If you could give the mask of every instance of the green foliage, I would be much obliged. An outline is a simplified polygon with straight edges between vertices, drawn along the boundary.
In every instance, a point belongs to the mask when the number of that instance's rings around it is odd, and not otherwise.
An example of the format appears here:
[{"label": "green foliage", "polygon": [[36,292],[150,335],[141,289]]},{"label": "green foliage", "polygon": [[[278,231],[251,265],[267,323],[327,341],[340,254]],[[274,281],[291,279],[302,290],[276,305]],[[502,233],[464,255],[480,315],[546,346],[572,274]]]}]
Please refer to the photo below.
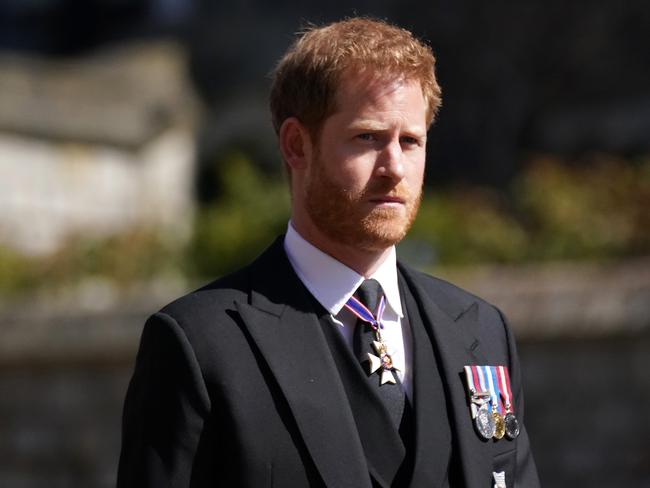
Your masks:
[{"label": "green foliage", "polygon": [[518,261],[523,258],[528,237],[520,224],[504,210],[504,205],[497,194],[486,189],[466,188],[424,196],[419,213],[408,236],[408,240],[415,240],[429,244],[434,251],[434,260],[439,263],[450,264],[468,264],[487,261],[494,262],[507,262]]},{"label": "green foliage", "polygon": [[409,241],[424,243],[432,249],[433,259],[420,264],[436,264],[452,265],[482,262],[510,262],[575,259],[607,259],[625,256],[647,254],[650,248],[650,161],[642,161],[635,164],[610,158],[597,160],[578,165],[545,158],[531,162],[514,183],[509,199],[484,188],[457,188],[425,196],[418,216],[404,246],[408,250]]},{"label": "green foliage", "polygon": [[218,165],[218,184],[222,191],[217,201],[198,212],[195,227],[195,233],[190,249],[190,260],[193,265],[193,273],[202,276],[218,276],[235,269],[250,261],[279,234],[283,233],[286,227],[289,214],[288,184],[279,178],[272,178],[261,173],[245,155],[234,152],[227,155]]},{"label": "green foliage", "polygon": [[0,293],[6,296],[33,290],[73,285],[88,277],[95,276],[102,277],[122,286],[149,279],[172,272],[179,273],[183,266],[182,255],[177,245],[166,240],[156,231],[140,229],[101,239],[94,239],[77,236],[71,236],[57,252],[46,256],[28,257],[5,248],[0,248]]},{"label": "green foliage", "polygon": [[610,158],[592,161],[588,164],[571,165],[548,159],[542,159],[534,163],[520,176],[515,188],[515,198],[520,212],[527,221],[530,240],[527,256],[534,260],[555,259],[596,259],[646,253],[650,252],[650,161],[632,164]]},{"label": "green foliage", "polygon": [[36,280],[36,267],[32,261],[26,257],[8,248],[0,247],[0,293],[9,293],[22,292],[31,288]]},{"label": "green foliage", "polygon": [[56,253],[43,260],[41,267],[48,278],[61,283],[68,281],[73,282],[88,276],[102,276],[110,279],[119,285],[126,285],[135,281],[148,279],[180,267],[179,253],[174,244],[164,239],[162,235],[154,230],[139,229],[100,239],[73,237]]}]

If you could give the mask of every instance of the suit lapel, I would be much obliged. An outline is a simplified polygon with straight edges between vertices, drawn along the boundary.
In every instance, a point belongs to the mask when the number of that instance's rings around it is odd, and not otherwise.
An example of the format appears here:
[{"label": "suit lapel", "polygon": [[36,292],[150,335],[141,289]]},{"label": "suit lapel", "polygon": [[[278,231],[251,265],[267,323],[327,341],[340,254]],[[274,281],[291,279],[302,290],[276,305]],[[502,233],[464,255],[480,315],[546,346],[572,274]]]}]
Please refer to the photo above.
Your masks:
[{"label": "suit lapel", "polygon": [[485,474],[492,472],[491,450],[486,448],[474,430],[467,402],[467,396],[462,377],[463,367],[467,364],[480,364],[484,359],[480,351],[480,343],[463,331],[473,330],[472,324],[477,321],[477,309],[475,304],[464,310],[448,310],[451,314],[443,310],[424,289],[416,273],[400,265],[400,269],[418,305],[423,322],[438,358],[448,403],[451,407],[448,412],[452,426],[453,444],[457,447],[464,480],[464,487],[484,486]]},{"label": "suit lapel", "polygon": [[251,304],[235,303],[246,327],[277,382],[293,414],[306,446],[325,484],[330,487],[370,487],[370,481],[363,451],[345,392],[315,312],[312,299],[294,272],[287,258],[280,238],[252,267]]}]

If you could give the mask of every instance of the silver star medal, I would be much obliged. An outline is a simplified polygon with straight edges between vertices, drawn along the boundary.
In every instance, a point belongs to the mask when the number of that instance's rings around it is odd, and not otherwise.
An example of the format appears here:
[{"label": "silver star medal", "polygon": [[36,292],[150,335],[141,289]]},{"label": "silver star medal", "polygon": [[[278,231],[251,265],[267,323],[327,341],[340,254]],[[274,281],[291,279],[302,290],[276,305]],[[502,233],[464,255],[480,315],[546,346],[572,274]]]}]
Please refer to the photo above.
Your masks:
[{"label": "silver star medal", "polygon": [[387,346],[380,340],[378,341],[373,341],[373,346],[377,354],[367,353],[369,361],[369,370],[371,374],[381,369],[381,385],[387,383],[396,384],[396,379],[393,372],[398,370],[393,365],[392,357],[387,353]]}]

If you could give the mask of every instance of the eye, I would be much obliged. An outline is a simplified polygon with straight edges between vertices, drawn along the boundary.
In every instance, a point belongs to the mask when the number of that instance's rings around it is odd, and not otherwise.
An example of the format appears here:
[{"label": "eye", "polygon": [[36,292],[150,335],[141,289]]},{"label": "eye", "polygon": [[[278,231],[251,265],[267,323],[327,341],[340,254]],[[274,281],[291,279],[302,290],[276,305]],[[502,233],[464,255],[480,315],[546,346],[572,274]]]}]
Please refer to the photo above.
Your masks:
[{"label": "eye", "polygon": [[402,136],[400,139],[401,143],[408,146],[421,146],[422,142],[419,138],[410,136]]},{"label": "eye", "polygon": [[363,134],[358,134],[356,137],[361,140],[366,141],[372,142],[377,140],[377,138],[375,134],[371,133],[361,133]]}]

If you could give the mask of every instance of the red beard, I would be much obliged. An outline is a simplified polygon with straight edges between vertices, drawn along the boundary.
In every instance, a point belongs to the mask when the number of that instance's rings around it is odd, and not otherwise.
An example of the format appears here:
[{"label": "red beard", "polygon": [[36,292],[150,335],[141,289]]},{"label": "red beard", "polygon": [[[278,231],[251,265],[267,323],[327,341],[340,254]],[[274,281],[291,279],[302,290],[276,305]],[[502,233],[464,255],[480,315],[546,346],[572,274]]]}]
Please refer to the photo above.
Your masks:
[{"label": "red beard", "polygon": [[[365,188],[358,192],[342,187],[326,174],[323,163],[317,155],[314,161],[313,171],[306,186],[306,207],[311,219],[321,232],[334,241],[368,251],[376,251],[385,249],[399,242],[406,234],[416,216],[421,197],[421,187],[415,190],[409,189],[403,180],[396,185],[388,179],[375,179]],[[403,207],[373,207],[369,200],[386,196],[399,197],[404,201]]]}]

